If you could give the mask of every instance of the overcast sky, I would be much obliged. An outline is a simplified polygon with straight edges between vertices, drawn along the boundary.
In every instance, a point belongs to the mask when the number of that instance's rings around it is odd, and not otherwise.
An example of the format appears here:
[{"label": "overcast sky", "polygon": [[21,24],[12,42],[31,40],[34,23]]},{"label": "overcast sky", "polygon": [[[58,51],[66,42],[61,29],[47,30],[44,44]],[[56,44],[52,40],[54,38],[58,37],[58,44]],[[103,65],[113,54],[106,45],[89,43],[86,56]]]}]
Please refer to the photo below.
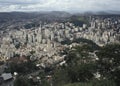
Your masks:
[{"label": "overcast sky", "polygon": [[115,11],[120,11],[120,0],[0,0],[0,12],[4,12],[17,11],[29,11],[27,12],[32,11],[61,11],[74,12],[78,12],[93,11],[109,11],[107,10],[112,11],[110,10]]}]

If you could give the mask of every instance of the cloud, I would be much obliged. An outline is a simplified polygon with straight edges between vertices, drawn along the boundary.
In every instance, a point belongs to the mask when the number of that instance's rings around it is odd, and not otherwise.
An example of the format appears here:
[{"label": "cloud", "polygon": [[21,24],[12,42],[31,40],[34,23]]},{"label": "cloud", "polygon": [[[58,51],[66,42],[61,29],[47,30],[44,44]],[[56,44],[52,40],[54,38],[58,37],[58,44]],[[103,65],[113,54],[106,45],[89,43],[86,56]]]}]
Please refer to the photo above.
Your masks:
[{"label": "cloud", "polygon": [[120,7],[119,8],[120,2],[119,0],[0,0],[0,10],[1,12],[16,11],[56,11],[54,10],[61,11],[76,12],[92,11],[106,11],[108,10],[119,11]]}]

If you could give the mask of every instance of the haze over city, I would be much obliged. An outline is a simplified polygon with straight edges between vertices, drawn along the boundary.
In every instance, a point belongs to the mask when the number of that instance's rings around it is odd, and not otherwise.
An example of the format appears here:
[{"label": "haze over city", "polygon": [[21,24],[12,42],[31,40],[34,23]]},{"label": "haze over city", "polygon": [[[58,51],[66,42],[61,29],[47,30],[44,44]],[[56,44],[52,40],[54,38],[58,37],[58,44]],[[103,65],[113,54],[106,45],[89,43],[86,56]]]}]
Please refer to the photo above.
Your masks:
[{"label": "haze over city", "polygon": [[60,11],[75,12],[81,12],[92,11],[94,12],[99,11],[119,11],[120,7],[119,8],[120,1],[118,0],[0,0],[0,12],[4,12],[19,11],[31,12],[32,11]]}]

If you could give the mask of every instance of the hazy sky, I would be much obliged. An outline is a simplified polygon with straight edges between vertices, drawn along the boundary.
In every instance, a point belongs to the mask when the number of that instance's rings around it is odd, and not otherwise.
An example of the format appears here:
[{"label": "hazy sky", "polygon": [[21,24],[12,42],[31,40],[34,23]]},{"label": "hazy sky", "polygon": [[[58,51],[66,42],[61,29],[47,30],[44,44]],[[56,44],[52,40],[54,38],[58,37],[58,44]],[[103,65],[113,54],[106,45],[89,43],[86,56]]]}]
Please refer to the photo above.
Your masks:
[{"label": "hazy sky", "polygon": [[17,11],[61,11],[76,12],[92,11],[105,11],[109,10],[116,11],[120,11],[120,0],[0,0],[0,12],[4,12]]}]

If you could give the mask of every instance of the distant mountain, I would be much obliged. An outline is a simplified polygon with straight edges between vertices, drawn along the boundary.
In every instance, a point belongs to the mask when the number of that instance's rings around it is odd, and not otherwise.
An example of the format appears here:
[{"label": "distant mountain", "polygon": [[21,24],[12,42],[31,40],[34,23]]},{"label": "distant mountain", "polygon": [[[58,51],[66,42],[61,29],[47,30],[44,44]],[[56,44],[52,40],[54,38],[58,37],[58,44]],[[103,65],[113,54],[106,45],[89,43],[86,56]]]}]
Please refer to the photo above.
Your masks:
[{"label": "distant mountain", "polygon": [[120,15],[120,11],[108,11],[108,13],[113,14]]},{"label": "distant mountain", "polygon": [[52,22],[71,22],[77,25],[83,26],[82,25],[83,23],[87,23],[88,21],[88,16],[95,15],[104,15],[105,17],[111,15],[109,16],[113,15],[111,16],[115,15],[120,16],[120,12],[118,11],[109,11],[105,12],[105,11],[94,12],[90,11],[82,13],[77,13],[71,14],[67,12],[61,11],[53,11],[49,12],[45,11],[47,12],[0,12],[0,29],[7,29],[20,28],[24,28],[24,26],[30,27],[39,26],[40,21],[47,22],[47,23]]},{"label": "distant mountain", "polygon": [[0,15],[0,19],[7,19],[5,18],[9,19],[7,18],[16,19],[22,18],[27,19],[38,17],[42,16],[41,17],[46,15],[51,16],[52,16],[56,17],[54,16],[59,17],[68,17],[71,15],[69,13],[61,11],[54,11],[50,12],[1,12]]},{"label": "distant mountain", "polygon": [[61,22],[67,20],[71,15],[72,14],[62,11],[52,11],[50,12],[1,12],[0,15],[0,29],[9,28],[11,29],[12,26],[12,28],[17,27],[22,27],[20,26],[28,24],[30,25],[31,23],[35,26],[36,23],[38,26],[40,21],[47,22]]},{"label": "distant mountain", "polygon": [[101,11],[97,12],[94,12],[95,15],[120,15],[120,12],[118,11]]},{"label": "distant mountain", "polygon": [[49,13],[49,15],[61,17],[70,17],[72,15],[70,13],[63,11],[53,11]]},{"label": "distant mountain", "polygon": [[90,11],[85,11],[87,12],[79,13],[74,14],[77,15],[88,16],[93,15],[120,15],[120,11],[100,11],[96,12]]}]

